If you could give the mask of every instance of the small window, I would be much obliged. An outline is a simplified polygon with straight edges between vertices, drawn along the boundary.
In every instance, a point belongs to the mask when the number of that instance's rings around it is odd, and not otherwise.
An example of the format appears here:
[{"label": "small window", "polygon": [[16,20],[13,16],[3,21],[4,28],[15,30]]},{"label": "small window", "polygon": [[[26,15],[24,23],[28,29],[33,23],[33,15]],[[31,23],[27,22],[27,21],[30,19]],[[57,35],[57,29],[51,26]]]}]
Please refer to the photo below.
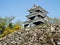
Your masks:
[{"label": "small window", "polygon": [[41,12],[42,14],[42,11],[38,10],[34,11],[37,12]]},{"label": "small window", "polygon": [[40,10],[36,10],[35,12],[40,12]]},{"label": "small window", "polygon": [[35,22],[32,24],[39,25],[44,23],[41,21],[36,21],[38,22]]},{"label": "small window", "polygon": [[44,17],[40,15],[36,15],[39,17],[44,18]]},{"label": "small window", "polygon": [[28,18],[32,20],[36,17],[35,16],[32,17]]},{"label": "small window", "polygon": [[30,24],[25,24],[24,27],[26,27]]},{"label": "small window", "polygon": [[31,11],[30,14],[32,13]]}]

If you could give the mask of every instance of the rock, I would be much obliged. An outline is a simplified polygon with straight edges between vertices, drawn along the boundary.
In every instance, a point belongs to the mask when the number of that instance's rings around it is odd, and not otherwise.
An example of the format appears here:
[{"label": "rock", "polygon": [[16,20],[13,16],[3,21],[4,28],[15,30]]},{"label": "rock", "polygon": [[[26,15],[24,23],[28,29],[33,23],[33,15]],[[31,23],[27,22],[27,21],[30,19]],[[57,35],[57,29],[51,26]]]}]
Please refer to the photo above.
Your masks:
[{"label": "rock", "polygon": [[[46,25],[45,26],[37,26],[37,27],[33,27],[33,28],[26,28],[26,29],[23,29],[21,31],[16,31],[16,32],[12,33],[2,38],[0,38],[0,45],[53,45],[53,41],[54,43],[56,42],[55,40],[56,40],[57,37],[57,44],[59,41],[58,41],[60,38],[58,38],[58,36],[60,36],[60,25],[59,26],[58,25],[49,25],[49,26],[46,26]],[[51,39],[53,39],[51,43]],[[54,33],[52,33],[53,31]],[[55,42],[54,41],[55,41]]]},{"label": "rock", "polygon": [[51,26],[51,32],[55,32],[55,28]]}]

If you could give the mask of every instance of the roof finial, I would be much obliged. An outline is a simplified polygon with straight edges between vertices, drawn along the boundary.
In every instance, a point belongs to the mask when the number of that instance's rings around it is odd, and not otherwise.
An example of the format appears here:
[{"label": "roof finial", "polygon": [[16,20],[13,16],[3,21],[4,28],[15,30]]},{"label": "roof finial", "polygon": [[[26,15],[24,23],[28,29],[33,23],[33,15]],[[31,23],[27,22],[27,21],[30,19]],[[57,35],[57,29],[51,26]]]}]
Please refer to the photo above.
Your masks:
[{"label": "roof finial", "polygon": [[37,7],[37,5],[35,3],[32,8],[33,9]]},{"label": "roof finial", "polygon": [[38,7],[38,5],[34,4],[33,7]]},{"label": "roof finial", "polygon": [[35,7],[36,5],[37,4],[32,5]]}]

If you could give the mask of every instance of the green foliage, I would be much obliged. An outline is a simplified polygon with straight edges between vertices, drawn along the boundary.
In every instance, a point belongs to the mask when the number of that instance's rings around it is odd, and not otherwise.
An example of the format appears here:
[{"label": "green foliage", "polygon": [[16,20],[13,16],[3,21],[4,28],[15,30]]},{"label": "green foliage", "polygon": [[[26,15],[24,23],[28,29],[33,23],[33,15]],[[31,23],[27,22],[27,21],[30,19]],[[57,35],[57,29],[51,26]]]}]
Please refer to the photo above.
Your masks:
[{"label": "green foliage", "polygon": [[60,19],[56,18],[50,18],[49,22],[52,24],[60,24]]},{"label": "green foliage", "polygon": [[23,24],[21,20],[18,20],[14,23],[17,24],[23,27]]},{"label": "green foliage", "polygon": [[18,30],[21,29],[22,25],[22,23],[20,23],[21,21],[14,23],[12,22],[15,17],[9,17],[1,18],[0,16],[0,38],[5,36]]},{"label": "green foliage", "polygon": [[13,28],[13,24],[11,23],[9,23],[8,27],[10,27],[10,29]]}]

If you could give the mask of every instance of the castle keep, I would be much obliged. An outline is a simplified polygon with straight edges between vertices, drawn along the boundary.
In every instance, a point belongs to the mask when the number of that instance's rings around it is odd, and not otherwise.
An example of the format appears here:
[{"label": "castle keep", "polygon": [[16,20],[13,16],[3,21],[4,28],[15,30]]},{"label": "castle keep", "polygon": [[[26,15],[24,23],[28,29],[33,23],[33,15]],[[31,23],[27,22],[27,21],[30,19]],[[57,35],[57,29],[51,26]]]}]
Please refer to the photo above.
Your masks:
[{"label": "castle keep", "polygon": [[29,10],[28,11],[30,14],[25,17],[27,17],[27,21],[24,22],[24,27],[30,27],[42,24],[46,22],[47,20],[48,22],[47,16],[48,18],[47,13],[49,13],[39,6],[35,5]]}]

